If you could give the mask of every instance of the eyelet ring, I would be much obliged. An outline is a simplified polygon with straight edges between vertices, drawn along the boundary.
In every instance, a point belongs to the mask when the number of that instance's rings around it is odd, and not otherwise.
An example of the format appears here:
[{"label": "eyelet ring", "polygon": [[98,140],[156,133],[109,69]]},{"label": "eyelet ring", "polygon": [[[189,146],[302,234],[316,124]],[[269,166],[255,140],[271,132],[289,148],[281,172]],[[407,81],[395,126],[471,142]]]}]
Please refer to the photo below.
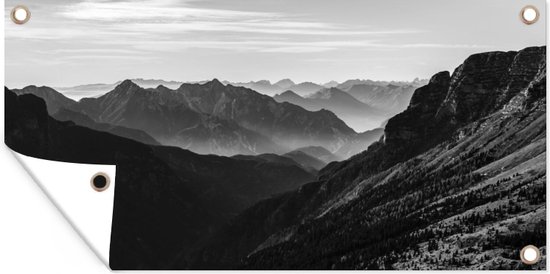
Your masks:
[{"label": "eyelet ring", "polygon": [[539,20],[540,16],[540,12],[539,11],[535,6],[531,5],[526,5],[528,6],[523,7],[520,12],[520,18],[522,22],[528,25],[531,25],[535,23]]},{"label": "eyelet ring", "polygon": [[520,252],[520,258],[523,263],[529,265],[533,265],[539,262],[541,258],[541,253],[539,249],[535,246],[531,245],[526,245]]},{"label": "eyelet ring", "polygon": [[22,5],[16,5],[11,11],[10,16],[13,22],[19,25],[25,24],[26,23],[30,20],[31,16],[31,12],[30,11],[26,6]]},{"label": "eyelet ring", "polygon": [[109,176],[106,173],[100,172],[92,176],[91,180],[90,181],[91,188],[98,192],[102,192],[108,189],[110,185],[110,180]]}]

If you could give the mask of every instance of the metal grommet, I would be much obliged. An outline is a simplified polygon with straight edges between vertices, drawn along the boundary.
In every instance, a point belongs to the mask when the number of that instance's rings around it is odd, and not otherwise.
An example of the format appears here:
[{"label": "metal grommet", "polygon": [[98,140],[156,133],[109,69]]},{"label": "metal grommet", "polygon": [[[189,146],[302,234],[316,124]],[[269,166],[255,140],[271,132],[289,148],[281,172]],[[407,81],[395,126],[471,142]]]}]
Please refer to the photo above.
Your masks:
[{"label": "metal grommet", "polygon": [[30,19],[31,15],[31,13],[27,7],[22,5],[19,5],[14,7],[11,11],[11,18],[13,22],[20,25],[23,24],[27,23]]},{"label": "metal grommet", "polygon": [[526,5],[528,6],[523,7],[520,13],[520,18],[522,22],[528,25],[529,25],[533,24],[537,22],[540,16],[540,12],[539,11],[535,6],[531,5]]},{"label": "metal grommet", "polygon": [[523,263],[528,265],[532,265],[537,263],[541,260],[541,255],[540,250],[536,247],[532,245],[526,245],[520,252],[520,258]]},{"label": "metal grommet", "polygon": [[102,192],[108,189],[110,184],[110,180],[109,176],[106,173],[100,172],[92,176],[91,180],[90,181],[91,186],[94,190],[98,192]]}]

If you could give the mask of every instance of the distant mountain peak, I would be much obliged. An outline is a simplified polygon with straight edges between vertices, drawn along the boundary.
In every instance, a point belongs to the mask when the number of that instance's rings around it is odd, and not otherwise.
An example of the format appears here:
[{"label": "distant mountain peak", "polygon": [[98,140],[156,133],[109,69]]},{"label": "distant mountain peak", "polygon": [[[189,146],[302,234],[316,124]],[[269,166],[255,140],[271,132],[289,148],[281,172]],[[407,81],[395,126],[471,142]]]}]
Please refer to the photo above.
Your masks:
[{"label": "distant mountain peak", "polygon": [[315,93],[308,96],[308,98],[317,99],[329,99],[333,98],[337,96],[348,97],[352,97],[346,93],[345,92],[333,87],[334,88],[329,88],[323,89]]},{"label": "distant mountain peak", "polygon": [[26,94],[32,94],[39,97],[43,98],[47,104],[49,113],[54,113],[61,108],[70,106],[76,103],[75,101],[66,97],[62,94],[55,90],[49,87],[45,86],[38,87],[34,85],[31,85],[19,90],[15,89],[13,90],[17,95]]},{"label": "distant mountain peak", "polygon": [[53,88],[46,86],[42,86],[30,85],[25,87],[21,90],[31,90],[36,89],[44,91],[59,93],[54,89]]},{"label": "distant mountain peak", "polygon": [[131,80],[130,79],[126,79],[116,86],[115,89],[122,89],[126,90],[136,88],[141,88]]},{"label": "distant mountain peak", "polygon": [[298,97],[302,98],[303,97],[299,95],[291,90],[288,90],[284,92],[277,96],[289,96]]},{"label": "distant mountain peak", "polygon": [[254,83],[256,83],[256,84],[271,85],[271,82],[268,80],[260,80]]},{"label": "distant mountain peak", "polygon": [[161,91],[169,91],[173,90],[169,88],[161,84],[162,85],[158,85],[156,88],[156,90]]},{"label": "distant mountain peak", "polygon": [[386,86],[390,89],[395,89],[400,87],[400,86],[393,84],[391,84],[391,83]]},{"label": "distant mountain peak", "polygon": [[287,78],[285,79],[283,79],[275,83],[274,85],[278,86],[284,89],[287,89],[295,85],[295,82]]},{"label": "distant mountain peak", "polygon": [[340,83],[336,81],[333,80],[328,82],[322,85],[325,87],[328,88],[337,87]]},{"label": "distant mountain peak", "polygon": [[212,88],[225,87],[225,85],[216,78],[213,79],[213,80],[204,84],[206,86],[208,86]]}]

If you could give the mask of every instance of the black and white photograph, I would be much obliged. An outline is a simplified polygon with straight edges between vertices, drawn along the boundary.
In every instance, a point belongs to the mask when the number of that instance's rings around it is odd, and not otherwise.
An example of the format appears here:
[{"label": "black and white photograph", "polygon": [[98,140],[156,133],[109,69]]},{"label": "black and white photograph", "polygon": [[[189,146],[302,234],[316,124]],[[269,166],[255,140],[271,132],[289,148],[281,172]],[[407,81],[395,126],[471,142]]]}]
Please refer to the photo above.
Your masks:
[{"label": "black and white photograph", "polygon": [[[546,270],[546,16],[538,13],[537,22],[523,22],[519,15],[525,1],[345,0],[266,0],[30,0],[31,20],[21,25],[13,24],[8,16],[5,20],[5,144],[16,153],[45,161],[117,166],[108,264],[112,270]],[[520,250],[529,245],[536,247],[540,258],[535,264],[524,264]],[[7,14],[18,2],[5,0]],[[541,12],[545,11],[544,1],[536,1]]]}]

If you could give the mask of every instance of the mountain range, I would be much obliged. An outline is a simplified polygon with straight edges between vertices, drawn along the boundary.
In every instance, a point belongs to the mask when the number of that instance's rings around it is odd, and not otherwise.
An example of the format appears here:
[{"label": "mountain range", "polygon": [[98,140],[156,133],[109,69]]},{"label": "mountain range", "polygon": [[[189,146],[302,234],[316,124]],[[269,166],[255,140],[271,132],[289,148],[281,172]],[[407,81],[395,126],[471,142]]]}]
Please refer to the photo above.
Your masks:
[{"label": "mountain range", "polygon": [[[288,89],[292,89],[299,93],[306,95],[317,91],[325,87],[324,86],[309,82],[295,84],[291,79],[283,79],[273,84],[269,80],[264,80],[245,82],[237,82],[223,81],[223,85],[230,85],[244,87],[252,89],[260,93],[268,95],[275,95],[275,94]],[[92,97],[98,97],[112,90],[118,85],[122,83],[122,81],[109,84],[90,84],[67,87],[58,87],[53,88],[66,96],[75,100],[79,100],[83,98]],[[129,80],[144,88],[155,88],[162,85],[171,89],[177,89],[184,83],[197,84],[203,84],[210,81],[178,82],[180,81],[167,81],[159,79],[151,79],[135,78]]]},{"label": "mountain range", "polygon": [[[82,126],[90,126],[89,120],[99,124],[105,124],[139,131],[145,134],[126,134],[122,136],[147,143],[142,137],[148,135],[159,143],[188,149],[201,154],[232,155],[242,154],[251,155],[268,153],[283,154],[292,150],[308,146],[321,146],[343,158],[363,150],[374,141],[357,133],[331,112],[326,110],[309,111],[290,103],[279,103],[270,97],[246,88],[224,85],[217,79],[203,84],[182,84],[176,91],[161,85],[155,88],[142,88],[129,79],[122,82],[111,91],[97,98],[84,98],[77,102],[65,97],[51,88],[30,86],[13,92],[20,94],[32,93],[42,98],[47,102],[49,114],[62,120],[72,120],[76,123],[88,122]],[[359,144],[359,146],[350,146],[350,144]],[[61,115],[56,113],[62,109]],[[74,117],[78,115],[87,117]]]},{"label": "mountain range", "polygon": [[[90,98],[64,105],[57,96],[13,93],[6,89],[6,144],[19,153],[46,159],[75,162],[117,164],[117,172],[110,261],[112,269],[487,269],[545,269],[546,231],[546,47],[531,47],[518,51],[481,53],[470,56],[452,73],[445,71],[434,74],[427,84],[415,89],[405,110],[389,119],[384,129],[357,134],[328,110],[313,112],[289,103],[282,103],[246,88],[223,84],[216,80],[201,84],[184,84],[176,90],[160,87],[145,89],[129,81],[123,81],[112,91],[98,98]],[[161,142],[170,132],[181,132],[182,116],[225,120],[291,148],[282,140],[308,137],[310,142],[292,141],[292,152],[232,156],[200,155],[181,148],[149,145],[101,131],[54,119],[47,100],[56,101],[57,111],[68,109],[92,118],[94,122],[137,129],[146,124],[148,134]],[[521,263],[518,251],[529,243],[542,249],[543,259],[532,267]],[[360,138],[377,140],[362,152],[343,157],[341,151]],[[321,161],[328,164],[317,172]],[[312,140],[323,140],[321,145],[313,144]],[[345,86],[335,88],[347,93]],[[366,84],[354,82],[349,87]]]},{"label": "mountain range", "polygon": [[[224,85],[249,88],[259,93],[273,96],[279,102],[287,101],[310,110],[328,109],[333,112],[349,126],[356,131],[361,132],[379,127],[389,118],[405,109],[414,90],[426,82],[416,79],[410,82],[359,80],[348,80],[342,83],[332,81],[322,85],[309,82],[305,82],[297,84],[289,79],[284,79],[272,84],[269,80],[254,81],[243,83],[234,83],[227,81],[222,81]],[[79,100],[90,97],[97,98],[115,89],[122,81],[111,84],[95,84],[61,88],[54,88],[64,95],[75,100]],[[145,89],[154,89],[160,86],[176,91],[184,82],[137,78],[129,80]],[[210,81],[201,81],[187,84],[204,84]]]},{"label": "mountain range", "polygon": [[324,86],[315,83],[309,82],[295,83],[289,79],[284,79],[272,84],[269,80],[252,81],[244,83],[242,82],[238,83],[224,82],[224,83],[248,88],[252,89],[260,93],[272,96],[283,91],[287,90],[291,90],[298,94],[305,95],[313,93],[325,88]]},{"label": "mountain range", "polygon": [[[296,83],[290,79],[283,79],[273,83],[268,80],[264,80],[244,82],[239,82],[221,81],[225,85],[241,86],[252,89],[260,93],[272,96],[285,91],[291,90],[303,96],[316,92],[324,88],[331,88],[336,87],[342,90],[348,90],[354,85],[359,85],[363,84],[377,86],[386,86],[391,85],[404,86],[411,85],[417,87],[426,84],[426,80],[422,80],[416,79],[411,82],[360,80],[349,80],[339,83],[335,81],[331,81],[324,84],[320,84],[309,82]],[[53,88],[66,96],[74,100],[78,100],[88,97],[98,97],[112,90],[123,81],[119,81],[114,83],[108,84],[103,83],[80,85],[68,87],[55,87]],[[177,81],[168,81],[160,79],[154,79],[132,78],[131,81],[144,88],[154,88],[161,85],[172,89],[176,89],[184,83],[199,84],[203,84],[209,81],[193,81],[189,82]]]},{"label": "mountain range", "polygon": [[[55,87],[54,89],[58,91],[69,98],[77,101],[83,98],[98,97],[114,89],[114,88],[122,83],[122,81],[120,81],[110,84],[91,84],[81,85],[70,87]],[[131,81],[144,88],[153,88],[157,87],[161,85],[172,89],[176,89],[183,84],[183,82],[173,81],[169,81],[158,79],[150,79],[136,78]]]}]

